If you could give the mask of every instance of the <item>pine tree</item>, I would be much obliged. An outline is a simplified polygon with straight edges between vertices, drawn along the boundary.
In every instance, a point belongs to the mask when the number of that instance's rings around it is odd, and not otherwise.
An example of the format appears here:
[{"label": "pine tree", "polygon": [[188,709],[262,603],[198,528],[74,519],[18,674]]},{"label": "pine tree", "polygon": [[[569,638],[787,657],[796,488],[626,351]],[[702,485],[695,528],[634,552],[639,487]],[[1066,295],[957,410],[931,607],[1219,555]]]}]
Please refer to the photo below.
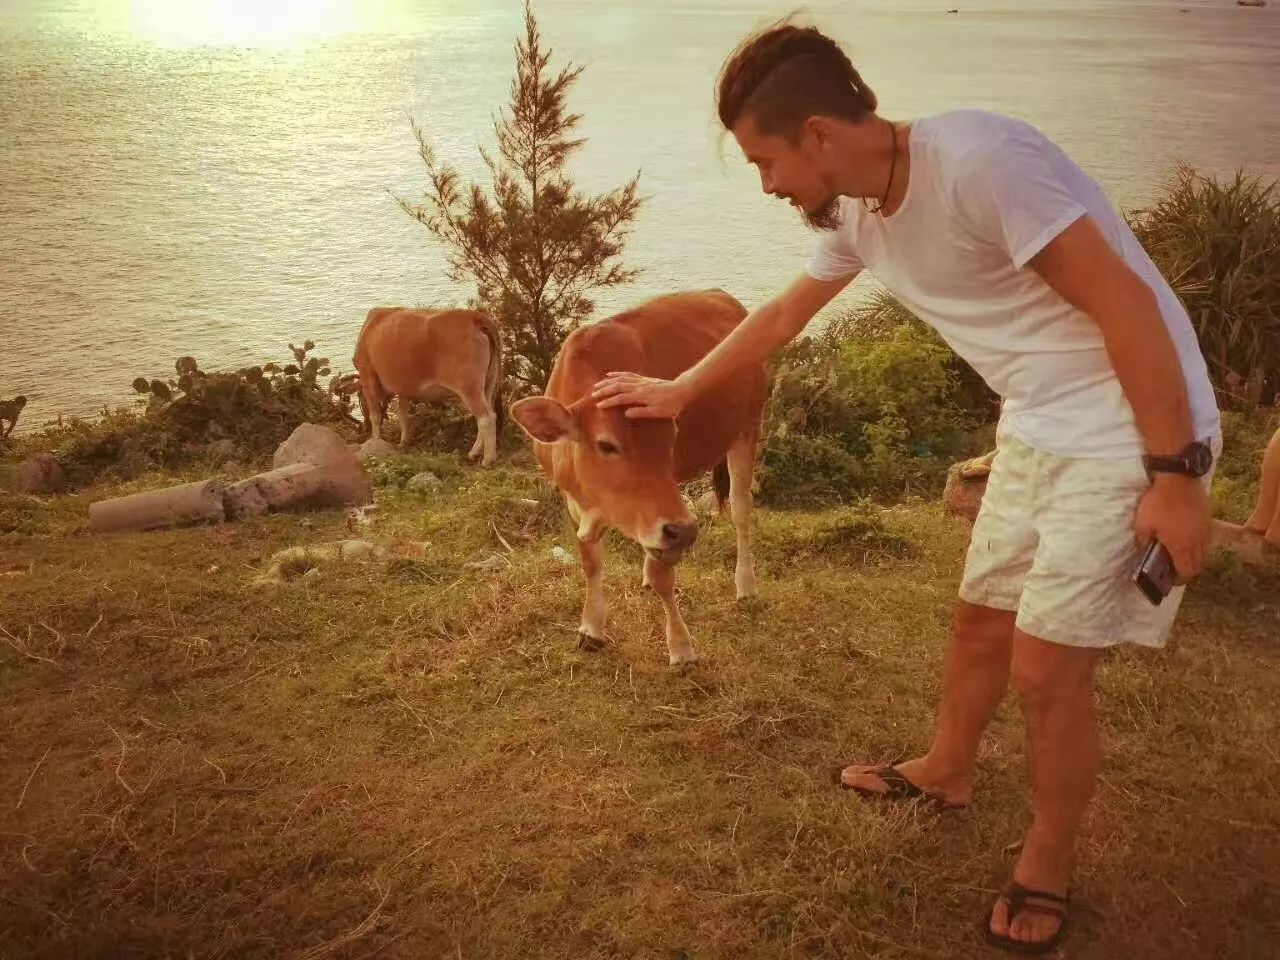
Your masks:
[{"label": "pine tree", "polygon": [[476,306],[491,313],[501,324],[509,374],[540,390],[545,388],[559,347],[567,334],[591,316],[594,306],[590,292],[631,282],[638,272],[621,266],[620,255],[642,202],[637,193],[638,175],[623,186],[603,195],[587,196],[575,188],[566,163],[585,141],[572,137],[581,117],[568,112],[567,96],[583,68],[569,65],[553,75],[550,71],[551,51],[545,50],[531,6],[526,1],[524,37],[516,43],[516,73],[511,85],[509,107],[494,120],[498,156],[479,148],[492,179],[491,194],[479,184],[463,185],[456,170],[438,159],[423,129],[415,122],[414,130],[430,182],[422,202],[415,204],[399,199],[400,205],[446,246],[451,280],[477,283]]}]

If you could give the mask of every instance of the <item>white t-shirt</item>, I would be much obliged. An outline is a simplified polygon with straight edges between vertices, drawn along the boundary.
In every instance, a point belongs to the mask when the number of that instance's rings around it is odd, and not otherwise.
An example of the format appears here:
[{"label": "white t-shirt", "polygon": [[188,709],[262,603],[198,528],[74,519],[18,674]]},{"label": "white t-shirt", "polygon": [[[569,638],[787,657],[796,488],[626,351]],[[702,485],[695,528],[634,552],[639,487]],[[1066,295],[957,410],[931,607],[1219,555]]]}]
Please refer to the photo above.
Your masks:
[{"label": "white t-shirt", "polygon": [[842,226],[821,235],[806,270],[820,281],[848,277],[865,268],[934,330],[1003,398],[1002,427],[1030,446],[1062,456],[1117,459],[1140,455],[1145,448],[1096,323],[1057,294],[1027,262],[1080,216],[1089,213],[1111,245],[1154,292],[1182,365],[1197,439],[1220,435],[1218,411],[1206,366],[1186,311],[1100,187],[1043,134],[1023,121],[977,110],[960,110],[914,121],[910,131],[910,176],[902,206],[887,218],[868,212],[860,200],[841,198]]}]

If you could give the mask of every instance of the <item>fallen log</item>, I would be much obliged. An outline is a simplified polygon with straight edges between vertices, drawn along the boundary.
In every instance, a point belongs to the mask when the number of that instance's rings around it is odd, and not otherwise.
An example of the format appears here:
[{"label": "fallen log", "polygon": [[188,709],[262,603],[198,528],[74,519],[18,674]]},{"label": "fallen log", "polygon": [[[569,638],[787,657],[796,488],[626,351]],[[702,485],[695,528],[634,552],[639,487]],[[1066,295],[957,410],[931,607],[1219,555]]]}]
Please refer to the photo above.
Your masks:
[{"label": "fallen log", "polygon": [[1234,554],[1244,563],[1255,566],[1270,567],[1280,569],[1280,545],[1268,542],[1260,532],[1238,525],[1214,519],[1211,523],[1210,540],[1210,551],[1224,550]]},{"label": "fallen log", "polygon": [[154,529],[188,522],[211,521],[221,522],[227,518],[224,503],[225,481],[207,480],[97,502],[89,505],[89,529],[94,532],[111,532]]},{"label": "fallen log", "polygon": [[210,480],[98,502],[90,506],[90,531],[98,532],[153,529],[191,521],[237,519],[276,509],[299,506],[327,507],[368,504],[372,499],[372,485],[357,457],[334,430],[314,424],[301,424],[277,450],[273,459],[274,468],[228,486],[225,482]]}]

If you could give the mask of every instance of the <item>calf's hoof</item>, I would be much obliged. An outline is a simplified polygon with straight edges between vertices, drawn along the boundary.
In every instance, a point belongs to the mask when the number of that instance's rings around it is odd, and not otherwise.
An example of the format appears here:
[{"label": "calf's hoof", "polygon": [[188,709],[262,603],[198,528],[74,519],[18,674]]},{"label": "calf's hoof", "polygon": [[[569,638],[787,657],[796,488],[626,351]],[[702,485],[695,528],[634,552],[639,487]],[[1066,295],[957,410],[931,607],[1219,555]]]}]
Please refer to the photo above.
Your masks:
[{"label": "calf's hoof", "polygon": [[577,649],[586,652],[592,653],[599,652],[605,648],[605,642],[603,639],[594,637],[584,631],[580,631],[578,635]]},{"label": "calf's hoof", "polygon": [[671,652],[669,656],[669,665],[675,668],[687,669],[695,665],[699,662],[698,654],[692,650],[685,652]]}]

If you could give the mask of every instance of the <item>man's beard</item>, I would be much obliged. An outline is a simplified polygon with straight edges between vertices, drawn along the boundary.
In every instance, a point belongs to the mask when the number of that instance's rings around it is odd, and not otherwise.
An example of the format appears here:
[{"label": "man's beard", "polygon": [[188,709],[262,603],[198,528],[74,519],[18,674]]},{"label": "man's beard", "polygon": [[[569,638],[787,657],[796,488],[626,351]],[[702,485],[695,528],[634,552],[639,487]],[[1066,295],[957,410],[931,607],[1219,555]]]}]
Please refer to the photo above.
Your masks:
[{"label": "man's beard", "polygon": [[813,212],[801,209],[801,215],[807,226],[816,231],[833,231],[839,229],[842,224],[841,210],[838,196],[832,196]]}]

